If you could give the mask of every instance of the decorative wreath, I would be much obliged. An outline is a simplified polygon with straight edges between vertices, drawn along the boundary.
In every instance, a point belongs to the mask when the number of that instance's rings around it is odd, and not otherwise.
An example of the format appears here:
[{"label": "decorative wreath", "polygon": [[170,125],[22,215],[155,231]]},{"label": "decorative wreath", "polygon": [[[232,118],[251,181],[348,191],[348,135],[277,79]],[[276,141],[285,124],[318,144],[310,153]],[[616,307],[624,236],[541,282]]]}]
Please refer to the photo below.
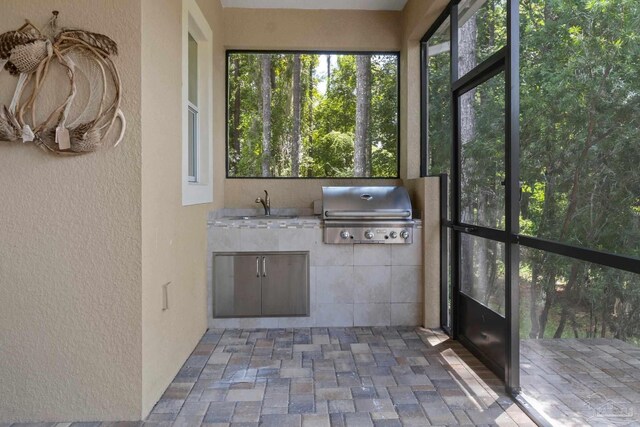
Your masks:
[{"label": "decorative wreath", "polygon": [[[62,155],[77,155],[92,152],[98,149],[115,124],[116,120],[120,121],[120,133],[113,146],[117,146],[123,138],[126,127],[126,120],[120,107],[122,90],[120,76],[110,56],[118,53],[117,44],[105,35],[77,29],[57,29],[58,12],[54,11],[48,25],[49,35],[45,35],[28,20],[20,29],[0,34],[0,73],[3,66],[9,73],[19,77],[10,106],[0,105],[0,141],[17,142],[33,142],[46,151]],[[69,80],[69,92],[65,101],[51,112],[43,122],[36,123],[36,108],[38,104],[38,96],[46,82],[51,66],[56,62],[65,70]],[[89,98],[81,113],[73,118],[69,117],[77,91],[77,80],[81,75],[88,80],[90,92]]]}]

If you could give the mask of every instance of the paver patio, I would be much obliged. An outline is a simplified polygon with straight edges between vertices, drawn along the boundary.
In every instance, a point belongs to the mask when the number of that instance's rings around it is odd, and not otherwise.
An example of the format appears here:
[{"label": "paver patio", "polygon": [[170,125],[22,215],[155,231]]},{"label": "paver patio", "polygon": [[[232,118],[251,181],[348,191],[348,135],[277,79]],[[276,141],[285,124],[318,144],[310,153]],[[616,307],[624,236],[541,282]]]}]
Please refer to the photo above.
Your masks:
[{"label": "paver patio", "polygon": [[538,412],[545,416],[551,424],[559,426],[576,426],[583,425],[606,426],[617,425],[621,426],[640,425],[640,348],[616,339],[542,339],[542,340],[521,340],[521,378],[522,392]]},{"label": "paver patio", "polygon": [[233,329],[208,331],[149,416],[147,422],[171,423],[175,425],[256,426],[353,426],[504,425],[535,425],[505,394],[503,383],[464,348],[441,332],[411,327],[362,327],[358,328],[321,328],[245,330]]}]

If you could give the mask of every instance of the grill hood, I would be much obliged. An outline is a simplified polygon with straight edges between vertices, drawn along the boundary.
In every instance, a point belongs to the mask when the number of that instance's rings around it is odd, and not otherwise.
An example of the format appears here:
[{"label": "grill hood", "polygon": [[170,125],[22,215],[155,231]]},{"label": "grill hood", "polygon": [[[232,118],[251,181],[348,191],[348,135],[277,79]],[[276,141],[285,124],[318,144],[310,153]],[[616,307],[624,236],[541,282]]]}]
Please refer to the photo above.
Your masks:
[{"label": "grill hood", "polygon": [[412,220],[412,210],[410,198],[405,188],[397,186],[369,186],[347,187],[324,186],[322,190],[323,196],[323,219],[328,220]]}]

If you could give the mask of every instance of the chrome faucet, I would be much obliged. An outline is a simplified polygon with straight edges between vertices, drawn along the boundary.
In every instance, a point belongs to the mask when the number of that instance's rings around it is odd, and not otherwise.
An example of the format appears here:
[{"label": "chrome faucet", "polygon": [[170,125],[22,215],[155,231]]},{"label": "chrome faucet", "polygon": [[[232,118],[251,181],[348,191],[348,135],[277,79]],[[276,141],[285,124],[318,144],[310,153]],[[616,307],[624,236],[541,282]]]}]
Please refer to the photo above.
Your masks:
[{"label": "chrome faucet", "polygon": [[264,189],[265,197],[263,200],[261,197],[256,198],[255,203],[262,203],[262,204],[264,208],[265,216],[269,216],[271,215],[270,210],[270,200],[268,192]]}]

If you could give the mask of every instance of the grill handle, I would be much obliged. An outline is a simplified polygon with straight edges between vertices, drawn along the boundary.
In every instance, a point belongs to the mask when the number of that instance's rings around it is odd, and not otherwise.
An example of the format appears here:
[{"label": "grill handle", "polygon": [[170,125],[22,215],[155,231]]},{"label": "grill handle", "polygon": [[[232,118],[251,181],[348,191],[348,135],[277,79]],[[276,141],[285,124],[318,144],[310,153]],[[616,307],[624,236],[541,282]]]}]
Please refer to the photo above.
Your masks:
[{"label": "grill handle", "polygon": [[337,217],[338,218],[389,218],[393,219],[398,218],[411,218],[411,211],[407,210],[402,211],[394,210],[338,210],[330,211],[328,210],[324,212],[325,218]]}]

